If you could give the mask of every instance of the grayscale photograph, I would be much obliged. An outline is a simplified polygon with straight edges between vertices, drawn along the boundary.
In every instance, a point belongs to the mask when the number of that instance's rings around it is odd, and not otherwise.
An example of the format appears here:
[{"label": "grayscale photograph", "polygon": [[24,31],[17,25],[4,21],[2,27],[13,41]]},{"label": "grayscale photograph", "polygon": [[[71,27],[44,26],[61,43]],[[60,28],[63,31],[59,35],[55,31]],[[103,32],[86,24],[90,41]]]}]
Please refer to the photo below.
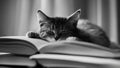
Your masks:
[{"label": "grayscale photograph", "polygon": [[119,6],[120,0],[0,0],[0,68],[120,68],[120,26],[119,28],[120,22],[120,15],[120,11]]}]

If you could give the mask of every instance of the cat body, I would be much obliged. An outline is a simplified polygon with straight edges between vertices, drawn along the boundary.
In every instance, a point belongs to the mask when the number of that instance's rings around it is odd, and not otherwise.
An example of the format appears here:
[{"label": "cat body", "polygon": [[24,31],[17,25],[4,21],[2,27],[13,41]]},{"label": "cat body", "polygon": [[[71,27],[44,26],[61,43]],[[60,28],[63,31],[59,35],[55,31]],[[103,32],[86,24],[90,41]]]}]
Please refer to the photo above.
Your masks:
[{"label": "cat body", "polygon": [[80,16],[81,10],[78,10],[71,15],[65,18],[61,17],[49,17],[41,11],[39,10],[37,14],[37,16],[40,26],[40,30],[37,32],[29,32],[27,35],[28,37],[33,38],[37,38],[42,39],[47,41],[51,41],[53,39],[55,41],[66,40],[70,38],[71,38],[78,41],[82,41],[89,42],[101,45],[102,46],[108,47],[110,46],[110,42],[109,39],[105,33],[101,28],[94,24],[93,24],[87,20],[81,19],[80,20]]}]

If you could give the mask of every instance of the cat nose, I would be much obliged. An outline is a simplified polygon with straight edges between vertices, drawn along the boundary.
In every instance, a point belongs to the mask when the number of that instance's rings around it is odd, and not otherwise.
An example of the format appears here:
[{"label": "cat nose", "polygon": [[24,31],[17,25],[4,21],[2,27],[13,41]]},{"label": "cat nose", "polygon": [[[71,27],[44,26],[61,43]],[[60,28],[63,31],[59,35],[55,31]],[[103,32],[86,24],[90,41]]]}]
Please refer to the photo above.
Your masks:
[{"label": "cat nose", "polygon": [[49,35],[53,36],[55,40],[58,40],[59,36],[55,31],[49,31]]},{"label": "cat nose", "polygon": [[56,40],[57,40],[62,36],[60,34],[56,34],[54,35],[55,39]]}]

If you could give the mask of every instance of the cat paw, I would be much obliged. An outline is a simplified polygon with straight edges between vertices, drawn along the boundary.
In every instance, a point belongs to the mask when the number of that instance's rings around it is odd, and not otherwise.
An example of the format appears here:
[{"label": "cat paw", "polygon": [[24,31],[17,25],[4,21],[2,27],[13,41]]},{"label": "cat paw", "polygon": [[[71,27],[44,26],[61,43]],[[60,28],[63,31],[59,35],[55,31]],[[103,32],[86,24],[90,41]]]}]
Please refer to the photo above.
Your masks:
[{"label": "cat paw", "polygon": [[27,37],[32,38],[37,38],[39,35],[35,32],[29,31],[31,32],[27,32],[26,35]]}]

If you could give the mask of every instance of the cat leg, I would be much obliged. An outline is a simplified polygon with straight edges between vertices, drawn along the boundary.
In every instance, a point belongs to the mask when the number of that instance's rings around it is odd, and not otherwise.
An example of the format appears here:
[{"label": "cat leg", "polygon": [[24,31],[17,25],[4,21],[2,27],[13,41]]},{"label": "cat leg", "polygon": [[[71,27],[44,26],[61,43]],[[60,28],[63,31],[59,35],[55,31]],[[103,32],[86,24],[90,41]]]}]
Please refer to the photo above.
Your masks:
[{"label": "cat leg", "polygon": [[29,31],[31,32],[27,32],[26,35],[27,37],[32,38],[39,38],[39,34],[35,32]]},{"label": "cat leg", "polygon": [[48,40],[41,38],[37,32],[35,32],[29,31],[31,32],[27,32],[26,35],[27,37],[32,38],[40,39],[46,41]]}]

